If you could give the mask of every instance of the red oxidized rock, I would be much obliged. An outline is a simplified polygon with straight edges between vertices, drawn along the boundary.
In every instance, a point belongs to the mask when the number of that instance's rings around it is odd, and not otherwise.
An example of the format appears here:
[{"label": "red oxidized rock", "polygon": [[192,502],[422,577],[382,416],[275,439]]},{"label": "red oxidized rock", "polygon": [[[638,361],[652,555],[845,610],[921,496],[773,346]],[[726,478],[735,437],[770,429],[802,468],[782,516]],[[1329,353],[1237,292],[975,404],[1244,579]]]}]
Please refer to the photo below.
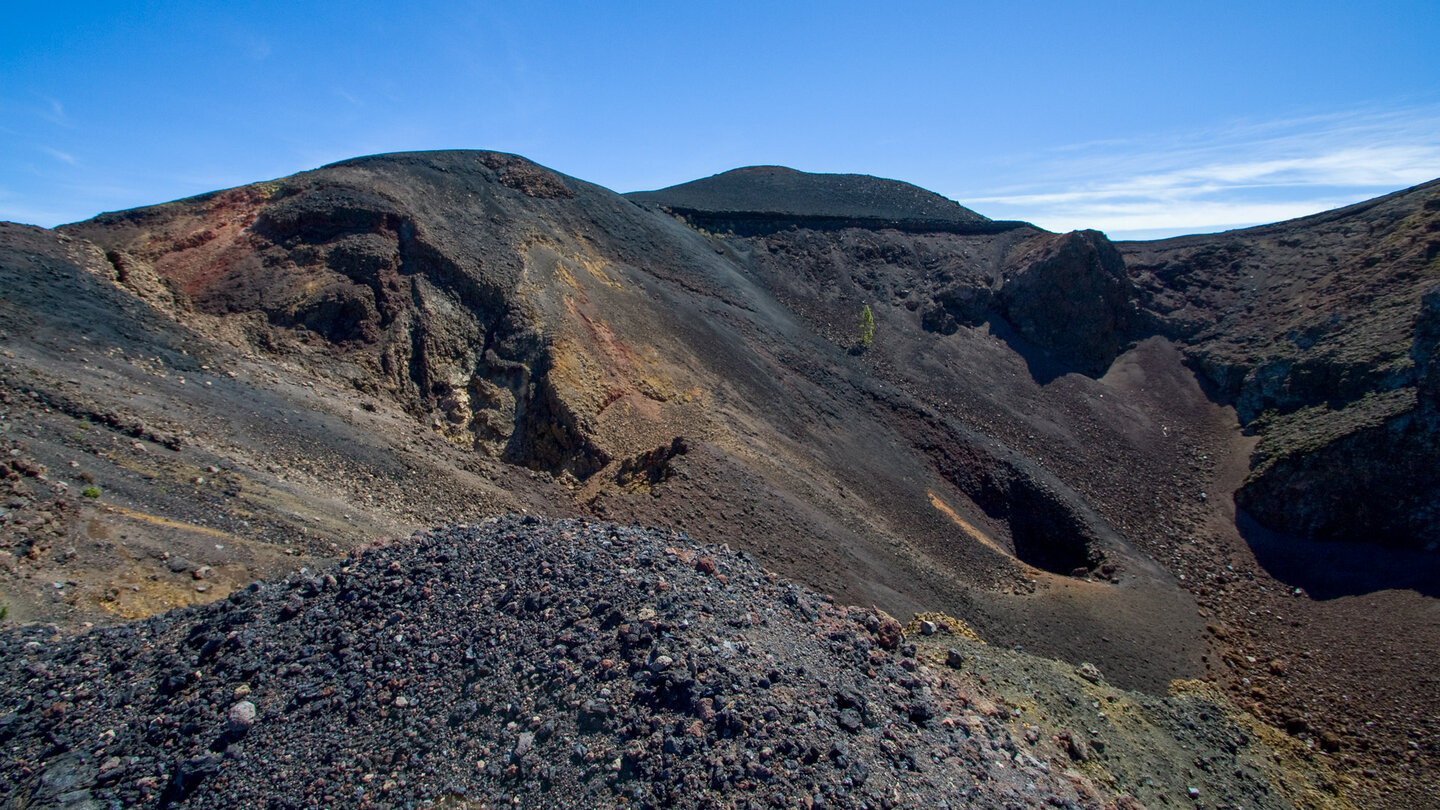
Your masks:
[{"label": "red oxidized rock", "polygon": [[897,648],[903,638],[903,627],[896,619],[887,615],[881,614],[881,620],[875,632],[878,645],[885,650],[893,650]]}]

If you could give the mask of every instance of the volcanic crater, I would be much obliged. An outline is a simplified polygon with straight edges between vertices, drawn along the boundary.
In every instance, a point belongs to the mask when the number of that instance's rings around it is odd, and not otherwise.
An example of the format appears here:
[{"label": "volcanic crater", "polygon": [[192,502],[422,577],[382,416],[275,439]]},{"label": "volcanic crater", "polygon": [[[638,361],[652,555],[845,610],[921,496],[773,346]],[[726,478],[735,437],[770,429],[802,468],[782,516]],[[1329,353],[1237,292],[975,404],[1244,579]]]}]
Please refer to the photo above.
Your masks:
[{"label": "volcanic crater", "polygon": [[[991,648],[1037,657],[996,660],[998,683],[1043,659],[1090,665],[1117,689],[1160,697],[1187,683],[1207,683],[1210,720],[1264,742],[1285,773],[1254,770],[1219,789],[1231,805],[1413,807],[1435,803],[1440,707],[1431,664],[1439,651],[1440,437],[1440,180],[1333,212],[1258,228],[1151,242],[1113,242],[1095,230],[1056,235],[1022,222],[993,221],[940,196],[899,181],[754,166],[663,190],[622,195],[502,153],[458,151],[384,155],[48,230],[0,223],[1,597],[8,613],[4,652],[18,703],[6,724],[10,801],[60,802],[58,760],[85,790],[173,805],[233,794],[239,758],[195,748],[213,731],[230,678],[180,683],[152,705],[166,731],[118,756],[121,772],[78,741],[21,750],[38,728],[58,740],[91,729],[72,678],[45,661],[105,658],[95,647],[137,632],[190,657],[177,633],[227,620],[208,602],[280,599],[250,584],[306,571],[290,591],[384,539],[516,513],[685,533],[685,543],[744,552],[747,577],[790,577],[848,633],[871,633],[846,615],[953,616]],[[701,771],[689,755],[665,750],[671,704],[658,698],[651,721],[636,716],[620,772],[642,784],[552,774],[553,794],[514,748],[499,777],[482,767],[476,802],[672,802],[647,767],[674,767],[678,785]],[[1039,796],[1094,806],[1170,801],[1126,781],[1135,759],[1116,743],[1105,750],[1051,741],[1086,775],[1094,795],[1030,774]],[[785,799],[914,807],[961,788],[900,777],[879,793],[767,766]],[[386,801],[350,777],[370,773],[408,801],[471,801],[425,780],[429,759],[354,766],[352,750],[333,761],[347,802]],[[860,664],[855,679],[925,657],[918,648]],[[296,641],[266,634],[265,667],[319,666],[270,654]],[[490,531],[434,530],[454,543],[498,543]],[[192,711],[195,732],[176,735],[159,717]],[[554,534],[549,523],[519,525],[510,556],[525,557],[524,531]],[[923,685],[955,707],[954,677]],[[351,633],[323,608],[315,633]],[[874,313],[874,340],[861,339],[862,308]],[[146,631],[125,623],[176,608]],[[1005,732],[1025,740],[1026,707]],[[129,689],[144,691],[153,672],[137,670]],[[324,800],[286,792],[292,807]]]}]

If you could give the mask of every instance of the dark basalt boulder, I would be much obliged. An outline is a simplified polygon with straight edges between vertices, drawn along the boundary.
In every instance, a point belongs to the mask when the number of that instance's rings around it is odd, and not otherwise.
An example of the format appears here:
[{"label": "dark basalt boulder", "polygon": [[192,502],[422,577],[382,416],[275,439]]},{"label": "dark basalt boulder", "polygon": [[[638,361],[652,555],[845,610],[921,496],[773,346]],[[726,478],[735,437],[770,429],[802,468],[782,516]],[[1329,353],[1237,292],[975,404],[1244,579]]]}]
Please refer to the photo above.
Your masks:
[{"label": "dark basalt boulder", "polygon": [[1100,232],[1090,230],[1043,237],[1006,264],[1004,281],[997,295],[998,310],[1025,339],[1086,374],[1097,376],[1103,373],[1131,339],[1138,322],[1134,288],[1127,275],[1124,260],[1113,244]]}]

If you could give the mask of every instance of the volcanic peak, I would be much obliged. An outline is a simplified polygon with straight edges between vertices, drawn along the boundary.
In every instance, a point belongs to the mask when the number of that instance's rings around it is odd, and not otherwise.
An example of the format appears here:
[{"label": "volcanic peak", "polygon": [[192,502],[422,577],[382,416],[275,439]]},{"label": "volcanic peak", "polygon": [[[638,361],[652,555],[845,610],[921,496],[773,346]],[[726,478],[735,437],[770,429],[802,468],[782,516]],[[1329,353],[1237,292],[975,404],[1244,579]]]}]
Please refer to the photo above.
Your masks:
[{"label": "volcanic peak", "polygon": [[918,221],[954,224],[989,223],[989,219],[938,194],[904,182],[865,175],[809,173],[779,166],[750,166],[658,190],[637,192],[626,195],[633,200],[651,203],[679,212],[712,215],[762,214],[776,217],[860,220]]}]

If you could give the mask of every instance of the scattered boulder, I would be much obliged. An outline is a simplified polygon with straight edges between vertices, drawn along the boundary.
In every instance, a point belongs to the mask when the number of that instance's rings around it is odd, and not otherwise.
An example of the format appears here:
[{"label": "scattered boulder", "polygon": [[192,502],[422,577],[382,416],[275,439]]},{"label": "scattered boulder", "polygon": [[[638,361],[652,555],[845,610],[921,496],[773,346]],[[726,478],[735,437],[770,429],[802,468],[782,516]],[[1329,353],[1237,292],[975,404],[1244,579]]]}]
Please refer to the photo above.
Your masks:
[{"label": "scattered boulder", "polygon": [[229,728],[232,732],[242,734],[248,731],[255,724],[257,711],[255,704],[248,700],[241,700],[232,705],[227,714],[227,720]]},{"label": "scattered boulder", "polygon": [[894,618],[879,611],[879,621],[874,631],[878,645],[884,650],[892,651],[898,648],[903,638],[903,626]]}]

